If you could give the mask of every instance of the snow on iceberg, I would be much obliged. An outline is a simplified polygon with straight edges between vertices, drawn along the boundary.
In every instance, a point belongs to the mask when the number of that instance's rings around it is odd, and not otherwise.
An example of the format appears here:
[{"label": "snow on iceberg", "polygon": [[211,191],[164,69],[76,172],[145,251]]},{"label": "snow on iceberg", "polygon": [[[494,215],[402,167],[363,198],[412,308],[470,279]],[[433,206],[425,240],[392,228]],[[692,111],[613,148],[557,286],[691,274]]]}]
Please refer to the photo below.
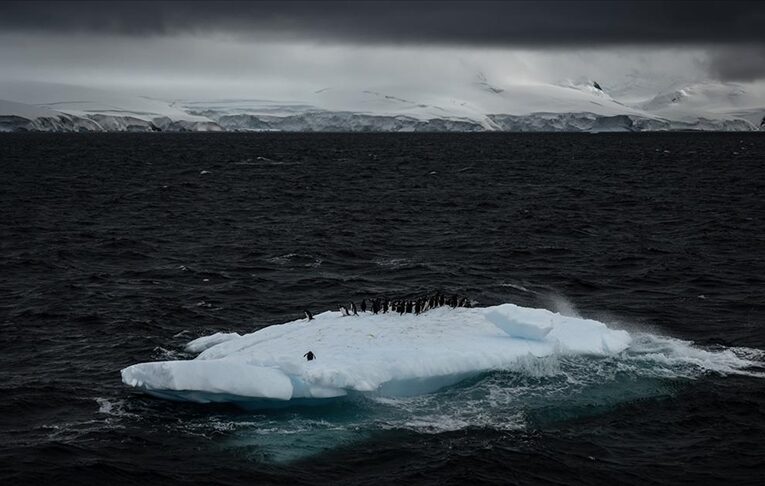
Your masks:
[{"label": "snow on iceberg", "polygon": [[[529,359],[561,354],[606,355],[620,353],[629,347],[632,339],[627,331],[610,329],[604,324],[594,320],[565,316],[546,310],[504,304],[486,308],[436,308],[419,315],[375,314],[363,313],[359,316],[343,316],[338,312],[324,312],[311,321],[301,320],[270,326],[247,335],[219,333],[190,342],[186,350],[200,353],[196,359],[141,363],[122,369],[122,382],[158,397],[203,403],[216,402],[246,402],[248,406],[267,406],[345,396],[350,393],[363,393],[387,396],[408,396],[429,393],[486,371],[512,369]],[[310,350],[317,358],[308,362],[303,355]]]},{"label": "snow on iceberg", "polygon": [[236,339],[242,337],[237,333],[225,333],[219,332],[212,335],[199,338],[188,343],[185,348],[186,351],[192,353],[199,353],[211,347],[233,339]]}]

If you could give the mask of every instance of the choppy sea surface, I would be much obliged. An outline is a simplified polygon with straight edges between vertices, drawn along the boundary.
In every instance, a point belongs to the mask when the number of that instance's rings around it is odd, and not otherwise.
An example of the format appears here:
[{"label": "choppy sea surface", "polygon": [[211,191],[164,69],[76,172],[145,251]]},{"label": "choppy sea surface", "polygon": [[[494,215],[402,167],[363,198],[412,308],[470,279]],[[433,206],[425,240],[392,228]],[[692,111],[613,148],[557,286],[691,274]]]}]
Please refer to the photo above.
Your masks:
[{"label": "choppy sea surface", "polygon": [[[761,484],[765,471],[765,142],[761,134],[676,133],[615,135],[541,134],[121,134],[77,135],[15,134],[0,138],[0,484],[103,484],[379,484],[532,484]],[[409,398],[355,398],[320,406],[261,411],[167,402],[140,394],[121,384],[119,370],[136,362],[191,358],[182,349],[190,339],[220,331],[248,332],[301,317],[304,307],[318,312],[369,296],[402,296],[436,290],[468,295],[485,306],[506,302],[591,317],[630,331],[637,338],[633,351],[609,358],[559,356],[525,363],[518,369],[485,374],[436,393]]]}]

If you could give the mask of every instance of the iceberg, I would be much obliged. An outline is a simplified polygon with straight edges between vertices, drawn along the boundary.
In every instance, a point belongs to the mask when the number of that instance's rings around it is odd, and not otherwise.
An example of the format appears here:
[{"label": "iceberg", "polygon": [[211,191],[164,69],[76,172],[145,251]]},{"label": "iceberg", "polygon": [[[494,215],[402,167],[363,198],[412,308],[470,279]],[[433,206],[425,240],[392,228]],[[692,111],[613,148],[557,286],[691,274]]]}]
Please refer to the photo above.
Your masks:
[{"label": "iceberg", "polygon": [[[630,346],[632,338],[627,331],[610,329],[603,323],[593,320],[566,316],[546,310],[504,304],[485,308],[435,308],[419,314],[373,314],[365,311],[358,316],[344,316],[339,312],[323,312],[310,321],[303,319],[267,327],[246,335],[217,333],[188,343],[187,351],[200,353],[195,359],[140,363],[122,369],[122,379],[125,384],[157,397],[198,403],[231,402],[253,408],[313,403],[354,394],[382,397],[404,397],[430,393],[485,372],[514,369],[528,360],[556,355],[611,355],[620,353]],[[311,350],[317,358],[309,362],[303,355]]]}]

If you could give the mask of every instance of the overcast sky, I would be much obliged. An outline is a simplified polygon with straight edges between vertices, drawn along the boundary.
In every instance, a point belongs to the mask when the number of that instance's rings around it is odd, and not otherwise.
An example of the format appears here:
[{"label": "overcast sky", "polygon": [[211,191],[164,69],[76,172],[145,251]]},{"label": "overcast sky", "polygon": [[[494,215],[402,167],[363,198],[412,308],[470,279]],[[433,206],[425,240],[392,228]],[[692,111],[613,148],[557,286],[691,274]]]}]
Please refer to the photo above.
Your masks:
[{"label": "overcast sky", "polygon": [[687,83],[711,81],[765,83],[765,9],[760,2],[549,1],[521,2],[398,1],[310,2],[44,2],[0,2],[0,80],[26,80],[68,83],[171,98],[292,97],[326,87],[372,88],[426,92],[431,86],[469,82],[481,71],[494,83],[562,83],[593,79],[620,95],[638,98]]}]

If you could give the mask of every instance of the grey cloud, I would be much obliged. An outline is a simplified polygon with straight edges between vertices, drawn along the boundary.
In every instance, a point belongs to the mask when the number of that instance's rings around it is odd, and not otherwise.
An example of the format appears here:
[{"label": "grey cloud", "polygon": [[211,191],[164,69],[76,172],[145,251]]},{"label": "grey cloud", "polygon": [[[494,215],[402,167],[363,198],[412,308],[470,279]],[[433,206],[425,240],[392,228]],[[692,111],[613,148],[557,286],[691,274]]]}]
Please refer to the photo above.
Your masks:
[{"label": "grey cloud", "polygon": [[709,71],[712,76],[723,81],[753,81],[765,79],[765,46],[750,46],[736,49],[731,48],[714,51],[711,55],[709,62]]},{"label": "grey cloud", "polygon": [[0,31],[77,32],[104,33],[137,36],[219,31],[238,35],[374,44],[424,44],[506,46],[510,45],[543,46],[634,44],[705,44],[763,42],[762,27],[765,23],[765,10],[760,2],[738,1],[614,1],[603,1],[455,1],[429,2],[381,1],[181,2],[172,2],[14,1],[0,3]]}]

